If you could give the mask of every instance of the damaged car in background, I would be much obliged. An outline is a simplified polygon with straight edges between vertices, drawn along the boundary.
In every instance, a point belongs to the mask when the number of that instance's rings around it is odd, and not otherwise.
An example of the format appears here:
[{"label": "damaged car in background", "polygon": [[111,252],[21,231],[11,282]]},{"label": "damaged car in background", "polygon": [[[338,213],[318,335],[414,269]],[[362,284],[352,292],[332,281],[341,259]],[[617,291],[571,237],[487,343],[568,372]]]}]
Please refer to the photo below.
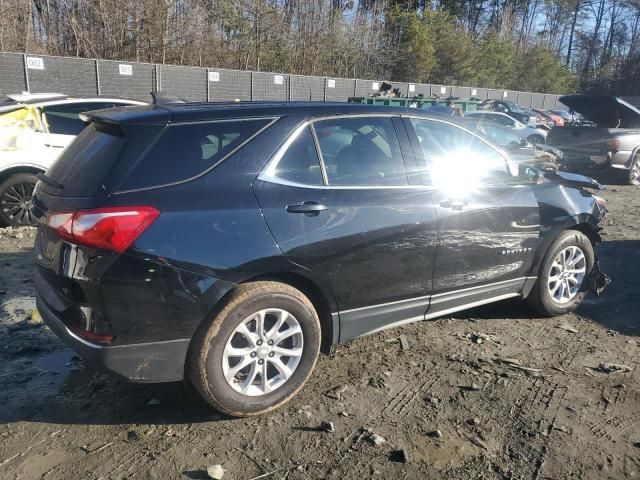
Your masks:
[{"label": "damaged car in background", "polygon": [[569,95],[561,97],[559,101],[574,111],[582,115],[586,121],[584,124],[552,129],[547,139],[547,143],[561,149],[565,155],[564,160],[569,169],[578,171],[585,170],[594,170],[615,169],[623,175],[627,183],[640,186],[640,110],[616,96]]},{"label": "damaged car in background", "polygon": [[34,225],[34,220],[29,211],[32,193],[37,181],[37,175],[45,172],[58,157],[63,150],[85,126],[78,116],[81,112],[118,106],[139,105],[144,103],[139,101],[102,97],[69,97],[58,93],[26,94],[10,95],[0,100],[0,226]]},{"label": "damaged car in background", "polygon": [[556,148],[545,144],[535,144],[528,141],[524,136],[518,135],[518,131],[493,123],[489,122],[473,116],[468,116],[461,121],[467,127],[487,137],[491,142],[505,150],[513,161],[519,164],[547,171],[556,171],[562,167],[563,152]]}]

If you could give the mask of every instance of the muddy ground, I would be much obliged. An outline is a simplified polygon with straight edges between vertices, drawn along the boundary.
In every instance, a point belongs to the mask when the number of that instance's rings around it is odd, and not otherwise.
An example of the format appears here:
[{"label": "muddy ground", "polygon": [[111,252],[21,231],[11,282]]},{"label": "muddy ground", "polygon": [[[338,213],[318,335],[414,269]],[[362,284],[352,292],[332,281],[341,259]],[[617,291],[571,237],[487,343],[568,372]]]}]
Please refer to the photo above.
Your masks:
[{"label": "muddy ground", "polygon": [[[404,479],[444,478],[463,479],[616,479],[640,477],[640,188],[612,184],[604,194],[611,208],[600,253],[602,267],[614,280],[602,298],[589,297],[576,313],[553,319],[536,318],[517,302],[503,302],[435,321],[423,322],[373,335],[335,348],[331,355],[322,357],[306,388],[284,408],[263,417],[244,420],[225,419],[208,409],[183,384],[135,385],[89,370],[43,325],[35,309],[30,275],[32,230],[0,230],[0,478],[94,479],[205,478],[207,465],[222,464],[225,479],[379,478]],[[632,371],[605,373],[598,370],[601,361],[629,366]],[[318,429],[323,419],[336,425],[333,434]],[[404,350],[398,337],[405,335],[408,345]],[[375,445],[376,434],[387,441]]]}]

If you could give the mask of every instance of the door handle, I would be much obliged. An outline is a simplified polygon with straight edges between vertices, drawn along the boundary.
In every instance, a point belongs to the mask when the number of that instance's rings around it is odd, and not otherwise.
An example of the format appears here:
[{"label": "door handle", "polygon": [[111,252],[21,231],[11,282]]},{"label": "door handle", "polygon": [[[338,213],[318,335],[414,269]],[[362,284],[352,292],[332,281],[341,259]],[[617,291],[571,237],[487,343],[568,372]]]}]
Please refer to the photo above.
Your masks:
[{"label": "door handle", "polygon": [[287,212],[292,213],[302,213],[306,216],[317,216],[321,212],[327,210],[327,207],[312,201],[306,201],[301,204],[297,204],[289,205],[286,208]]},{"label": "door handle", "polygon": [[439,205],[444,208],[450,208],[454,210],[462,210],[465,205],[466,207],[467,203],[468,202],[461,200],[451,200],[447,199],[440,202]]}]

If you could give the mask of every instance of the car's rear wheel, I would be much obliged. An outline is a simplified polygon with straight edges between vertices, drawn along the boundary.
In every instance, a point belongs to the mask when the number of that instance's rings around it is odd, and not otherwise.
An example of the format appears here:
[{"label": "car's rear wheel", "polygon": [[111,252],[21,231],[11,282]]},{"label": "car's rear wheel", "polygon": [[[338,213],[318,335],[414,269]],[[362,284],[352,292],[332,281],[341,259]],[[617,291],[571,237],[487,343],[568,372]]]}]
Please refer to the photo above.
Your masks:
[{"label": "car's rear wheel", "polygon": [[268,281],[259,281],[241,285],[232,292],[224,307],[208,322],[200,327],[192,342],[187,365],[189,378],[203,398],[216,409],[231,416],[247,416],[265,413],[286,403],[300,390],[312,372],[318,356],[321,336],[319,319],[313,305],[300,291],[283,283]]},{"label": "car's rear wheel", "polygon": [[37,182],[36,176],[29,173],[20,173],[11,176],[0,185],[0,223],[9,226],[17,226],[34,225],[36,221],[32,215],[30,210],[33,191]]},{"label": "car's rear wheel", "polygon": [[629,184],[634,185],[640,185],[640,153],[635,155],[635,156],[630,167],[628,176],[628,180]]},{"label": "car's rear wheel", "polygon": [[562,233],[554,242],[549,249],[543,263],[537,280],[527,300],[537,311],[546,316],[560,315],[572,311],[580,304],[588,289],[588,280],[594,264],[594,256],[593,247],[589,239],[581,232],[574,230],[569,230]]}]

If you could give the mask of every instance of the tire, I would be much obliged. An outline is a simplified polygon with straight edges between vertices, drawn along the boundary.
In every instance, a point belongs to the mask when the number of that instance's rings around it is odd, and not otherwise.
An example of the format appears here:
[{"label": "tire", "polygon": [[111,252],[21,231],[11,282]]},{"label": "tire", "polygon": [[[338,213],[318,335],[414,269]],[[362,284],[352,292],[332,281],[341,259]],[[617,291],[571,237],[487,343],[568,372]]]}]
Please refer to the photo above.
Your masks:
[{"label": "tire", "polygon": [[34,174],[26,173],[19,173],[11,176],[0,184],[0,223],[13,227],[29,225],[35,225],[36,221],[30,212],[31,196],[36,185],[37,179]]},{"label": "tire", "polygon": [[[595,256],[591,242],[583,233],[575,230],[568,230],[561,233],[549,248],[542,264],[537,281],[527,299],[528,303],[539,313],[549,317],[564,314],[572,311],[580,304],[587,292],[589,275],[593,268]],[[555,278],[559,272],[556,262],[561,253],[572,249],[578,249],[584,257],[583,261],[577,263],[573,269],[577,270],[584,269],[582,277],[578,274],[573,275],[577,283],[567,280],[570,290],[566,299],[555,297],[560,295],[560,286],[553,297],[551,291],[558,282],[553,282],[550,277],[552,273]]]},{"label": "tire", "polygon": [[545,144],[545,140],[543,136],[533,134],[535,135],[531,135],[528,137],[527,138],[531,143],[536,144]]},{"label": "tire", "polygon": [[[263,414],[288,402],[303,386],[312,372],[318,357],[321,340],[320,323],[315,309],[306,296],[296,289],[286,284],[272,281],[259,281],[240,285],[230,295],[229,299],[211,320],[202,324],[192,339],[187,361],[187,375],[196,389],[206,402],[219,411],[233,417],[243,417]],[[283,340],[276,340],[274,346],[270,343],[276,334],[289,331],[297,323],[300,331]],[[259,343],[257,315],[263,313],[264,342]],[[286,379],[283,373],[283,365],[293,372]],[[299,354],[291,356],[275,354],[282,351]],[[227,351],[232,353],[245,352],[240,356],[227,356]],[[246,327],[252,339],[244,334],[242,323]],[[273,331],[281,317],[283,325]],[[266,365],[266,388],[262,376]],[[243,363],[249,362],[245,367],[233,373]]]},{"label": "tire", "polygon": [[640,153],[635,155],[635,156],[631,164],[628,175],[627,180],[630,185],[634,185],[636,186],[640,185]]}]

